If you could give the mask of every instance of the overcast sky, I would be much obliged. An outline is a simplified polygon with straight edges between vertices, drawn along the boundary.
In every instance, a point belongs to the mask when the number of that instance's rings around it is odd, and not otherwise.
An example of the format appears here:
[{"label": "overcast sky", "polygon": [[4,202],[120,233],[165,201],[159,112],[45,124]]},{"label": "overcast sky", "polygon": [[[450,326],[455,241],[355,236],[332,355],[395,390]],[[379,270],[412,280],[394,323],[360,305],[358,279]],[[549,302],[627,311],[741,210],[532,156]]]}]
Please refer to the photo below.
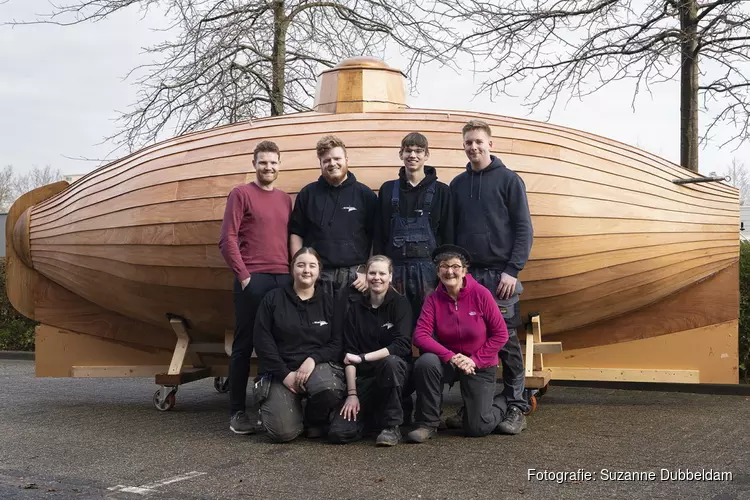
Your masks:
[{"label": "overcast sky", "polygon": [[[101,144],[102,138],[116,131],[114,119],[134,101],[136,88],[123,79],[129,69],[150,61],[141,49],[162,39],[166,35],[154,30],[163,27],[164,19],[154,15],[143,19],[136,8],[119,13],[106,21],[67,27],[43,25],[14,27],[0,26],[0,167],[10,164],[20,171],[48,164],[66,174],[82,174],[94,169],[98,163],[66,158],[103,158],[113,149],[112,144]],[[653,95],[643,94],[636,102],[635,113],[631,107],[632,87],[627,83],[614,84],[581,102],[575,102],[557,110],[549,120],[553,123],[588,131],[640,147],[675,162],[679,162],[679,89],[677,81],[655,87]],[[448,70],[427,67],[421,71],[417,96],[411,96],[409,103],[411,107],[471,110],[544,120],[547,109],[528,115],[521,98],[503,98],[491,103],[487,96],[473,97],[479,82],[468,72],[458,75]],[[734,151],[715,142],[701,151],[701,173],[722,172],[733,158],[749,158],[750,145]],[[48,0],[12,0],[0,6],[0,21],[32,19],[36,13],[49,12]],[[398,60],[385,61],[398,67]]]}]

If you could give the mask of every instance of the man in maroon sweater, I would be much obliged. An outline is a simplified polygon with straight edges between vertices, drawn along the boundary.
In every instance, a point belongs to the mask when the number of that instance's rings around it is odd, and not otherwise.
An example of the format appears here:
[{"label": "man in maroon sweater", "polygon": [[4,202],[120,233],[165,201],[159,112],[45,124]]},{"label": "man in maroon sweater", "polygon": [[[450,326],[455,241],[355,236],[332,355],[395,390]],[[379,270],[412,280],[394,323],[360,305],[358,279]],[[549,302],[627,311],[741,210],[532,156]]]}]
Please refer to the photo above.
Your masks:
[{"label": "man in maroon sweater", "polygon": [[239,434],[253,434],[261,428],[256,408],[251,419],[246,412],[246,397],[250,360],[253,349],[253,327],[258,308],[263,297],[270,290],[290,283],[287,227],[292,207],[291,199],[288,194],[274,187],[280,165],[280,153],[277,145],[270,141],[262,141],[255,148],[253,158],[256,177],[253,182],[235,187],[229,194],[222,225],[219,246],[224,259],[235,275],[234,286],[235,333],[229,370],[230,396],[230,430]]}]

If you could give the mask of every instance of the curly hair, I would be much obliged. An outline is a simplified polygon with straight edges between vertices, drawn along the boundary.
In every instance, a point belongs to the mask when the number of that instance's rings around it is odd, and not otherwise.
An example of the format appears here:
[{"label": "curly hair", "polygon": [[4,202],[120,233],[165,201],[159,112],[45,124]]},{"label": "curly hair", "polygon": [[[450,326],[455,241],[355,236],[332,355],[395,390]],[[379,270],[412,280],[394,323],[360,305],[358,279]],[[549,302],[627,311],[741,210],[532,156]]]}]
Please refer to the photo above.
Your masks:
[{"label": "curly hair", "polygon": [[340,146],[346,154],[346,147],[344,143],[341,139],[336,136],[332,135],[328,135],[323,137],[318,141],[316,145],[316,149],[317,157],[320,158],[326,153],[330,150]]}]

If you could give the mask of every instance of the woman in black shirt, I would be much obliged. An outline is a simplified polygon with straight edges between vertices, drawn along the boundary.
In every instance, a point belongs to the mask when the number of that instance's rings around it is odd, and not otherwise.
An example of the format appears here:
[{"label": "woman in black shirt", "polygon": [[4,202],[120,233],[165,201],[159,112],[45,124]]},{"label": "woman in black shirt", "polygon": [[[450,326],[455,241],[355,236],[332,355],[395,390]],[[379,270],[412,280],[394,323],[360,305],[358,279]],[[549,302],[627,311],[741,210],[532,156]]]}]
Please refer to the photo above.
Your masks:
[{"label": "woman in black shirt", "polygon": [[366,266],[366,276],[368,291],[363,295],[350,295],[344,326],[344,358],[348,396],[342,408],[335,416],[328,436],[333,442],[346,443],[361,439],[366,427],[382,429],[375,443],[380,446],[395,446],[401,438],[400,430],[404,417],[401,398],[411,363],[412,314],[409,301],[391,287],[392,273],[392,264],[389,258],[379,255],[371,257]]},{"label": "woman in black shirt", "polygon": [[[329,420],[330,412],[339,407],[344,397],[345,383],[342,369],[330,363],[340,361],[342,357],[341,332],[333,328],[334,299],[316,285],[321,267],[319,256],[312,248],[303,247],[294,256],[291,263],[293,284],[270,291],[263,299],[258,311],[254,328],[254,343],[260,366],[259,370],[263,375],[255,387],[255,391],[263,401],[260,408],[262,422],[271,439],[280,442],[292,441],[307,427],[307,437],[321,437]],[[307,406],[303,415],[302,400],[308,397]]]}]

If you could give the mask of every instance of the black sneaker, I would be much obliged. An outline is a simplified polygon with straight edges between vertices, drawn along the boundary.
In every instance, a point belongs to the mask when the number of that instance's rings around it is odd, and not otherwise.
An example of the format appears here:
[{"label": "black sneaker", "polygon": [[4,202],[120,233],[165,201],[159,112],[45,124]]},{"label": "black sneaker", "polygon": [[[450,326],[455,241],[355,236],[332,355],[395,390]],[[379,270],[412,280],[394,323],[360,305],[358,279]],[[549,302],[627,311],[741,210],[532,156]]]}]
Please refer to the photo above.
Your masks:
[{"label": "black sneaker", "polygon": [[451,429],[463,429],[463,417],[464,409],[463,405],[458,411],[456,415],[449,416],[445,420],[445,424],[446,428]]},{"label": "black sneaker", "polygon": [[504,420],[496,427],[495,431],[501,434],[516,435],[527,428],[527,424],[526,419],[521,409],[516,406],[511,406],[505,416]]},{"label": "black sneaker", "polygon": [[431,427],[424,426],[420,425],[420,426],[408,433],[407,437],[411,442],[418,443],[423,443],[431,438],[437,434],[437,430]]},{"label": "black sneaker", "polygon": [[253,421],[250,419],[245,411],[238,411],[230,418],[230,430],[237,434],[248,435],[258,433],[262,428],[262,424],[260,420]]},{"label": "black sneaker", "polygon": [[401,433],[398,426],[393,427],[386,428],[381,431],[376,440],[376,446],[396,446],[401,439]]}]

